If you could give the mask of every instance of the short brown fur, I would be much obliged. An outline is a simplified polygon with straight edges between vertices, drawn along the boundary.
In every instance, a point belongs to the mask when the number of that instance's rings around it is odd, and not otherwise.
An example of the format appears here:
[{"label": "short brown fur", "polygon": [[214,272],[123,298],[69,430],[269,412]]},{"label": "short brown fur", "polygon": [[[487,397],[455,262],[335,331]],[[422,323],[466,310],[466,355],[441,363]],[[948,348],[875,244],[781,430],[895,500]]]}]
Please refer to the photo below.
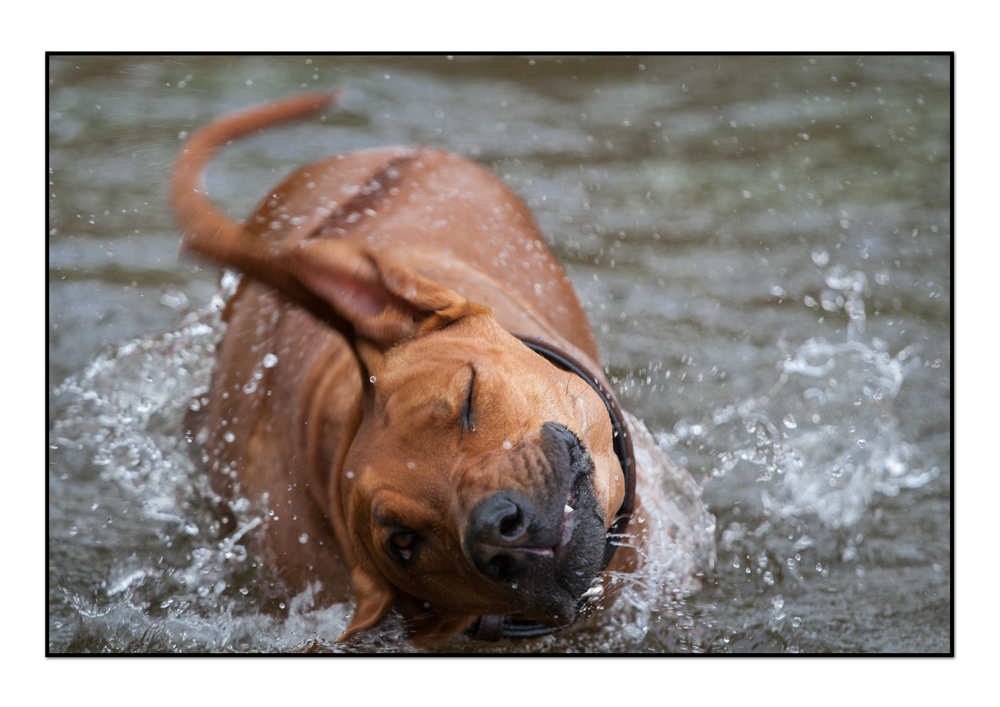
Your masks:
[{"label": "short brown fur", "polygon": [[[601,377],[596,341],[568,278],[546,247],[532,215],[520,198],[487,170],[460,156],[426,148],[388,148],[336,155],[299,169],[273,189],[243,226],[213,208],[201,185],[203,171],[217,147],[242,134],[324,109],[334,94],[308,94],[219,119],[192,137],[177,163],[171,197],[186,230],[182,250],[240,270],[246,275],[227,308],[228,327],[213,378],[207,440],[214,489],[226,496],[267,497],[274,514],[258,531],[261,550],[295,589],[319,582],[321,604],[355,598],[356,611],[341,640],[376,624],[394,606],[407,621],[410,638],[420,646],[464,629],[479,615],[533,610],[499,599],[463,553],[463,533],[475,502],[498,490],[513,489],[528,496],[542,493],[542,483],[524,470],[536,454],[540,425],[553,420],[576,434],[594,459],[593,491],[608,528],[625,494],[620,464],[613,451],[610,420],[602,400],[580,377],[561,371],[523,345],[509,331],[541,338],[571,353]],[[410,572],[384,550],[395,523],[431,536],[421,550],[418,572]],[[635,551],[620,547],[611,570],[635,567]],[[473,389],[476,411],[469,430],[458,420]],[[278,358],[272,367],[261,363],[268,353]]]}]

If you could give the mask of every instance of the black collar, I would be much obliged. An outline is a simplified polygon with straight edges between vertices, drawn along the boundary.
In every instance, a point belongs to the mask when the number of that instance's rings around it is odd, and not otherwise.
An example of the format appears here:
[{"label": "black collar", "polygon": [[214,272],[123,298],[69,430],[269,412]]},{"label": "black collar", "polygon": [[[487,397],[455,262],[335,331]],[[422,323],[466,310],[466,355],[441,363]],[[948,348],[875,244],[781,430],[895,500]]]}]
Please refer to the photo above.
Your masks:
[{"label": "black collar", "polygon": [[[515,337],[558,368],[576,374],[588,383],[599,395],[607,408],[613,428],[613,447],[621,466],[625,483],[625,497],[607,534],[604,555],[604,569],[608,566],[618,545],[617,540],[622,537],[633,512],[635,499],[635,465],[631,437],[623,414],[613,395],[581,362],[565,351],[539,338],[513,333]],[[535,638],[557,632],[560,628],[551,627],[515,615],[488,615],[479,617],[466,632],[481,640],[497,640],[501,638]],[[577,609],[578,616],[587,600],[581,599]]]}]

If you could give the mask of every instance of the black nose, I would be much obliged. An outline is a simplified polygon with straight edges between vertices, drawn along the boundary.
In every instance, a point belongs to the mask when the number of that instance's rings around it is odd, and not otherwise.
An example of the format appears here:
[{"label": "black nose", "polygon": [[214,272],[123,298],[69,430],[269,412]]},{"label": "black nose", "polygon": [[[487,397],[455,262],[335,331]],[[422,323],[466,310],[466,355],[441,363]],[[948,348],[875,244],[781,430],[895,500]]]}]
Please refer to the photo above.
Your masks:
[{"label": "black nose", "polygon": [[525,570],[526,554],[534,554],[531,550],[522,546],[527,541],[528,529],[534,517],[534,512],[530,503],[509,493],[497,493],[481,501],[472,512],[466,533],[466,547],[468,555],[479,571],[492,579],[504,581],[515,578]]}]

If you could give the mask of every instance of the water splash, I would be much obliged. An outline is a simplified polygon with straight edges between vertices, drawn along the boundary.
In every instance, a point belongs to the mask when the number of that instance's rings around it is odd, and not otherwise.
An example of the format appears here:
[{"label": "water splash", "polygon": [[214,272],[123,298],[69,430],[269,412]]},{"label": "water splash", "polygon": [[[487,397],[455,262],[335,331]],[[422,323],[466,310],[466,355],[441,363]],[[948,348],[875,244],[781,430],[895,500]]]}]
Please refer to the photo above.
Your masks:
[{"label": "water splash", "polygon": [[[884,341],[876,337],[864,342],[866,319],[863,296],[868,282],[863,272],[836,265],[828,269],[824,278],[829,289],[820,294],[824,309],[848,314],[847,340],[836,344],[817,336],[795,346],[783,337],[778,340],[777,378],[767,393],[716,409],[702,423],[702,439],[717,449],[708,484],[746,485],[748,479],[759,488],[760,511],[783,519],[816,517],[829,529],[852,527],[867,511],[877,494],[895,496],[900,489],[921,487],[940,474],[937,466],[926,470],[917,463],[917,448],[902,436],[892,406],[908,374],[921,365],[918,345],[909,345],[891,356]],[[682,419],[671,433],[660,433],[657,441],[669,450],[686,437],[693,425]]]},{"label": "water splash", "polygon": [[[290,597],[278,579],[247,550],[247,543],[267,512],[267,504],[240,498],[223,505],[209,487],[205,456],[187,418],[205,408],[216,346],[224,332],[219,299],[205,312],[191,313],[179,330],[129,341],[98,356],[84,371],[65,380],[54,392],[50,452],[61,479],[73,473],[85,479],[95,470],[104,490],[119,489],[140,506],[142,518],[117,531],[130,538],[105,533],[105,545],[121,548],[139,545],[142,550],[113,559],[95,593],[77,593],[63,587],[64,600],[76,615],[75,628],[64,650],[71,652],[242,652],[309,650],[317,640],[332,644],[345,628],[353,607],[346,603],[323,608],[314,607],[312,588]],[[91,511],[109,502],[98,494]],[[152,536],[138,541],[133,532]]]}]

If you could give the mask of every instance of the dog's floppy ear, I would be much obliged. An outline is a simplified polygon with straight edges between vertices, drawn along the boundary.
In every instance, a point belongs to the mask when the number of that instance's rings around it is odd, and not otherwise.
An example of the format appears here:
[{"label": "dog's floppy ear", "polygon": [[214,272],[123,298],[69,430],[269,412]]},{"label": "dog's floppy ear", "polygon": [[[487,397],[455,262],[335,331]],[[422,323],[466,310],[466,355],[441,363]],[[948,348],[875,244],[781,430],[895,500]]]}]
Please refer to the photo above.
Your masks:
[{"label": "dog's floppy ear", "polygon": [[472,303],[448,288],[422,277],[409,268],[383,255],[348,241],[337,239],[312,239],[284,246],[278,259],[282,268],[309,293],[328,305],[351,327],[356,338],[366,340],[379,348],[384,349],[423,333],[440,328],[465,315],[487,310]]},{"label": "dog's floppy ear", "polygon": [[355,567],[352,572],[352,585],[356,604],[356,608],[353,618],[343,633],[336,642],[340,643],[348,640],[358,632],[370,628],[379,622],[392,608],[395,596],[393,588],[380,577],[372,574],[359,567]]},{"label": "dog's floppy ear", "polygon": [[271,243],[244,231],[224,247],[197,250],[217,262],[238,268],[245,273],[276,288],[340,331],[351,341],[364,340],[383,350],[422,333],[438,329],[463,316],[489,310],[467,300],[448,288],[420,276],[410,268],[380,253],[342,239],[309,239],[297,242]]}]

